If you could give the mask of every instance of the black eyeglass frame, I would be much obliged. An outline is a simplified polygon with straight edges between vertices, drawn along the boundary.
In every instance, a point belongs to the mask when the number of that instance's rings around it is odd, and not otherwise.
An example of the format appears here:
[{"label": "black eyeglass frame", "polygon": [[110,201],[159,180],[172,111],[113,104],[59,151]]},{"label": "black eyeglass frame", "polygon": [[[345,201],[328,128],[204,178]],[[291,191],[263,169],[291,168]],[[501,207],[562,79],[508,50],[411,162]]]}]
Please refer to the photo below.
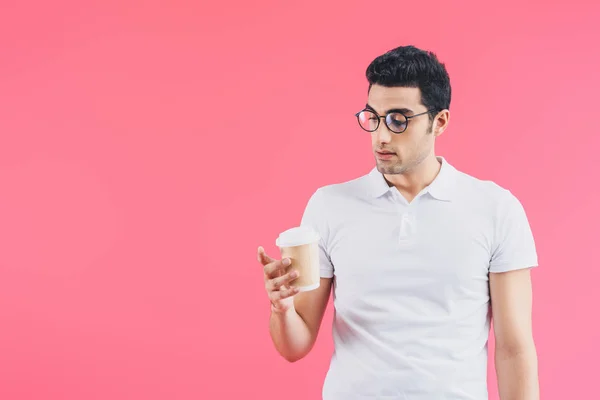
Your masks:
[{"label": "black eyeglass frame", "polygon": [[[399,110],[390,110],[385,116],[381,116],[371,109],[365,108],[355,114],[355,116],[360,127],[364,130],[368,132],[375,132],[379,128],[380,124],[381,118],[384,118],[386,127],[392,132],[398,134],[405,132],[408,127],[410,119],[437,111],[433,109],[420,113],[408,116],[403,112]],[[376,127],[372,130],[365,129],[360,122],[360,114],[364,112],[369,112],[373,114],[378,117],[378,121]],[[404,129],[400,131],[397,131],[390,128],[387,118],[391,114],[401,114],[406,120],[406,124]]]}]

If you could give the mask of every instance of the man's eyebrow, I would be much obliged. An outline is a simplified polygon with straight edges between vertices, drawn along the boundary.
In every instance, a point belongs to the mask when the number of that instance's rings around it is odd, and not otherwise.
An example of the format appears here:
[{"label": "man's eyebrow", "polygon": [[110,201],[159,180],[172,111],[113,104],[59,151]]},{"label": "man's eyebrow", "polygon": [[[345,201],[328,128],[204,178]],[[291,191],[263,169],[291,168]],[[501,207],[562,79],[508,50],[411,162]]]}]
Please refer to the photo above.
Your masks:
[{"label": "man's eyebrow", "polygon": [[[399,112],[403,114],[414,114],[414,111],[410,109],[406,108],[396,108],[385,111],[387,112],[384,113],[387,114],[391,112]],[[365,106],[365,108],[375,112],[377,113],[375,109],[367,103]]]}]

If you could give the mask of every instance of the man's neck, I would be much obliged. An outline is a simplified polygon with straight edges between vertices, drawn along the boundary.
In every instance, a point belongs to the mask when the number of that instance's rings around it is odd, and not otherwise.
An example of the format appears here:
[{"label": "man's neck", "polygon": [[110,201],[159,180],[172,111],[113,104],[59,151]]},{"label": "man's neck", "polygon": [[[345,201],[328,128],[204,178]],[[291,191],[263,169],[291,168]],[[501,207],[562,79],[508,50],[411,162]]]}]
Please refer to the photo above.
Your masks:
[{"label": "man's neck", "polygon": [[400,193],[409,201],[410,201],[422,191],[423,189],[431,184],[438,174],[441,168],[441,163],[435,155],[431,155],[415,168],[402,174],[384,175],[390,186],[395,186]]}]

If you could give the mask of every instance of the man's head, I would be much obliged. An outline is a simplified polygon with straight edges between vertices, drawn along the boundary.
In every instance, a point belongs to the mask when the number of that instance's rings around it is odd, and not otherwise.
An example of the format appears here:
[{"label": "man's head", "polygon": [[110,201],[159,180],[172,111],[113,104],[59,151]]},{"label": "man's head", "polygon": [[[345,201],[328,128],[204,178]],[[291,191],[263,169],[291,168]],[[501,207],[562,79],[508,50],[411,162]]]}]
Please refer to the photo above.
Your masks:
[{"label": "man's head", "polygon": [[369,83],[368,101],[364,111],[358,114],[359,122],[364,129],[371,131],[373,149],[379,171],[385,174],[401,174],[412,170],[434,154],[434,139],[445,130],[449,121],[449,111],[451,96],[451,88],[448,74],[444,66],[433,53],[424,51],[412,46],[394,48],[373,60],[367,69],[366,76]]}]

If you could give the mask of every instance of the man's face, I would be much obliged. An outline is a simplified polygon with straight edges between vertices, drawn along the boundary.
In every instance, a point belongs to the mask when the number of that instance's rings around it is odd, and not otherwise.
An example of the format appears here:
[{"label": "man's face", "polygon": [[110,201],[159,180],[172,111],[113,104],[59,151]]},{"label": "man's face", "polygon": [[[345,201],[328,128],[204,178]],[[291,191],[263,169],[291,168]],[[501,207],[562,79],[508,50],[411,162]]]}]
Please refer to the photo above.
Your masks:
[{"label": "man's face", "polygon": [[[415,168],[429,156],[433,153],[435,136],[432,132],[432,126],[429,113],[408,119],[408,124],[405,131],[401,133],[394,133],[388,129],[382,117],[378,129],[372,133],[372,146],[378,169],[382,174],[402,174]],[[378,85],[372,85],[368,97],[368,106],[380,116],[384,117],[389,110],[397,109],[404,110],[406,117],[428,111],[421,102],[420,88],[400,87],[385,87]]]}]

